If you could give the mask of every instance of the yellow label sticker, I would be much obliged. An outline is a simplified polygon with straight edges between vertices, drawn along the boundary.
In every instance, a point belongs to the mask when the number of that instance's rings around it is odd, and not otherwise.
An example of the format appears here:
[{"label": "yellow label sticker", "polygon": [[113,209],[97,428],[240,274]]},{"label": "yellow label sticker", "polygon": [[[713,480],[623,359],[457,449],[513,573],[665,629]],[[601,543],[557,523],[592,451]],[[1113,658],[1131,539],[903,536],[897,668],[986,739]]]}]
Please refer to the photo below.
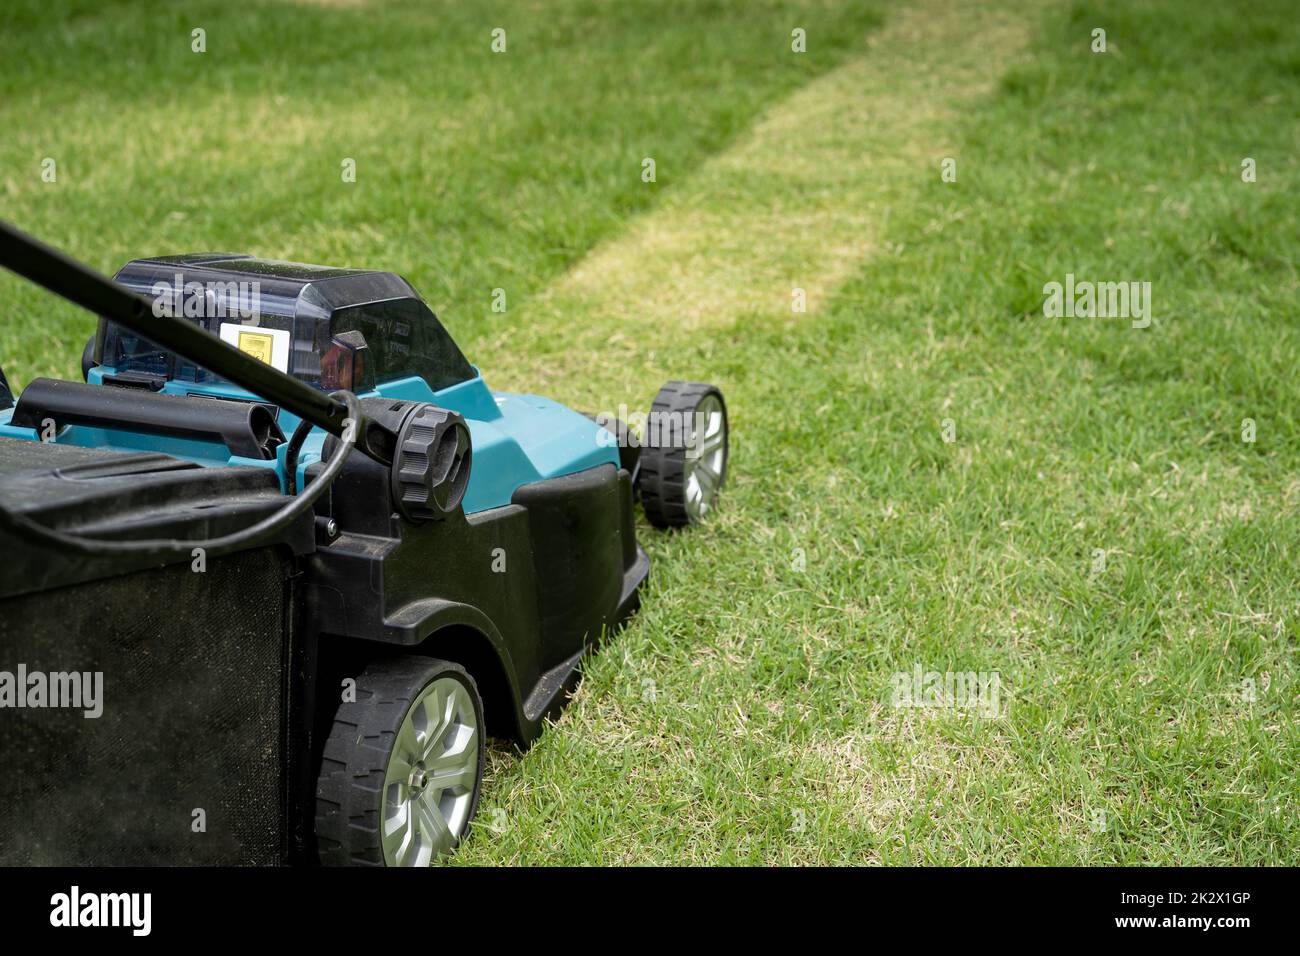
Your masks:
[{"label": "yellow label sticker", "polygon": [[238,348],[242,351],[269,365],[273,363],[273,353],[274,339],[272,335],[264,333],[240,330],[238,337]]}]

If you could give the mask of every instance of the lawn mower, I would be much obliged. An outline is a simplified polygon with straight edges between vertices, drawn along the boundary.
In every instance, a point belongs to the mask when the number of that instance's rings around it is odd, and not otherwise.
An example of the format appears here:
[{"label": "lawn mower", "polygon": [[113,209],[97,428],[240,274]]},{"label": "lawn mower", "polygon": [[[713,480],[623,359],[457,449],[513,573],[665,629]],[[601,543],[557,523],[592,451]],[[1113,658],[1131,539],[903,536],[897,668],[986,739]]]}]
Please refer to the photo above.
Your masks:
[{"label": "lawn mower", "polygon": [[532,744],[575,685],[583,657],[635,611],[650,563],[635,538],[634,501],[659,528],[693,525],[714,509],[727,470],[727,411],[717,387],[674,380],[658,392],[641,437],[615,418],[581,414],[543,397],[492,391],[410,284],[393,273],[269,261],[238,254],[183,255],[133,260],[110,279],[0,222],[0,263],[101,317],[82,358],[84,383],[35,378],[15,397],[0,371],[0,627],[0,864],[315,863],[330,865],[429,865],[449,853],[467,833],[480,799],[486,735]]}]

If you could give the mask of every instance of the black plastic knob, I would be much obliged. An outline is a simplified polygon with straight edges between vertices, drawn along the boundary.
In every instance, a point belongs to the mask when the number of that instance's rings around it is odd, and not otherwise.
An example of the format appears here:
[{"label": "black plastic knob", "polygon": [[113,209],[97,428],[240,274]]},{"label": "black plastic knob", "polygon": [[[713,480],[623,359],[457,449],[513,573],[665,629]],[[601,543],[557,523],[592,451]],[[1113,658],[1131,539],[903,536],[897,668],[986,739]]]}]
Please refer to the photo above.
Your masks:
[{"label": "black plastic knob", "polygon": [[400,513],[411,521],[437,520],[451,514],[461,505],[469,480],[472,450],[469,431],[460,413],[422,402],[408,414],[400,426],[391,470],[393,499]]}]

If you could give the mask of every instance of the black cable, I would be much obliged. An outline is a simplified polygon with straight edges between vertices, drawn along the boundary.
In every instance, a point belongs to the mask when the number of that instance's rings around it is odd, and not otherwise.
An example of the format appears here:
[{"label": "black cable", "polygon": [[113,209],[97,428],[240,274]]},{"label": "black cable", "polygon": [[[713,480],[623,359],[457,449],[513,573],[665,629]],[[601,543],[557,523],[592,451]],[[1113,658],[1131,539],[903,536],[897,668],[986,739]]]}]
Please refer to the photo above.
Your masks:
[{"label": "black cable", "polygon": [[302,419],[292,434],[286,450],[285,462],[286,482],[286,492],[291,496],[296,494],[297,464],[302,445],[314,426],[306,419]]},{"label": "black cable", "polygon": [[107,541],[55,530],[14,512],[0,502],[0,527],[33,537],[40,541],[85,555],[98,556],[153,552],[161,555],[184,552],[188,554],[194,547],[214,552],[237,549],[281,529],[312,506],[337,477],[356,442],[356,434],[360,417],[360,405],[355,395],[346,390],[331,394],[346,404],[347,418],[343,435],[328,464],[307,489],[273,514],[249,527],[222,537],[203,540],[157,539],[122,541]]}]

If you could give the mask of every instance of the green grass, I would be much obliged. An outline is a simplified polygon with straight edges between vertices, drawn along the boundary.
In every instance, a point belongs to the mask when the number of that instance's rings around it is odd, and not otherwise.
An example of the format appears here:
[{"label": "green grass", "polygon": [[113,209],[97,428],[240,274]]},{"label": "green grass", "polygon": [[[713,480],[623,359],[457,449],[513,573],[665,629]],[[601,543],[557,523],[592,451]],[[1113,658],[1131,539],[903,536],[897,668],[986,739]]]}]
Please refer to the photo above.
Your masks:
[{"label": "green grass", "polygon": [[[193,4],[18,3],[0,37],[0,192],[7,216],[107,272],[127,258],[181,250],[236,249],[276,258],[382,266],[407,276],[468,345],[492,332],[491,290],[504,287],[509,303],[521,301],[742,131],[763,106],[838,63],[879,17],[872,8],[747,2],[476,4],[319,6],[274,1],[251,4]],[[0,334],[7,370],[20,381],[45,373],[73,374],[92,321],[7,277],[0,287],[9,306],[40,320],[40,341],[11,321]],[[785,55],[793,13],[827,39],[817,58]],[[641,182],[641,161],[655,158],[658,180],[651,189]],[[507,53],[491,53],[491,30],[507,29]],[[195,26],[207,31],[207,54],[190,51]],[[41,182],[41,162],[53,157],[59,181]],[[343,184],[341,162],[356,160],[357,182]]]},{"label": "green grass", "polygon": [[[1300,859],[1296,658],[1300,636],[1300,459],[1296,261],[1300,252],[1300,30],[1288,2],[1230,3],[1189,12],[1175,2],[991,2],[908,13],[907,4],[595,3],[447,5],[443,19],[388,6],[210,5],[208,15],[85,4],[76,16],[47,18],[36,4],[0,36],[0,186],[5,216],[108,270],[135,255],[206,248],[397,269],[423,290],[491,381],[541,389],[576,405],[644,405],[665,374],[718,381],[726,389],[735,433],[726,505],[705,528],[667,536],[643,529],[655,570],[643,612],[593,658],[571,707],[527,755],[496,747],[480,820],[458,863],[1049,863],[1280,864]],[[89,321],[10,277],[0,277],[0,355],[13,378],[72,373]],[[1082,279],[1151,281],[1155,320],[1143,330],[1122,319],[1045,319],[1042,286],[1070,272]],[[922,670],[998,672],[1004,713],[893,707],[891,676]],[[823,289],[808,314],[792,314],[787,290]],[[207,59],[188,53],[189,28],[208,28]],[[506,26],[510,52],[488,54],[488,31]],[[789,54],[791,27],[808,28],[809,53]],[[508,288],[510,312],[489,313],[491,288]],[[40,183],[41,157],[59,160],[59,183]],[[358,183],[340,184],[338,162],[358,158]],[[656,157],[659,182],[640,182],[641,157]],[[942,156],[958,159],[958,182],[940,182]],[[1107,29],[1109,53],[1088,51],[1095,26]],[[909,40],[909,22],[934,23],[931,39]],[[1240,181],[1245,156],[1258,161],[1258,182]]]}]

